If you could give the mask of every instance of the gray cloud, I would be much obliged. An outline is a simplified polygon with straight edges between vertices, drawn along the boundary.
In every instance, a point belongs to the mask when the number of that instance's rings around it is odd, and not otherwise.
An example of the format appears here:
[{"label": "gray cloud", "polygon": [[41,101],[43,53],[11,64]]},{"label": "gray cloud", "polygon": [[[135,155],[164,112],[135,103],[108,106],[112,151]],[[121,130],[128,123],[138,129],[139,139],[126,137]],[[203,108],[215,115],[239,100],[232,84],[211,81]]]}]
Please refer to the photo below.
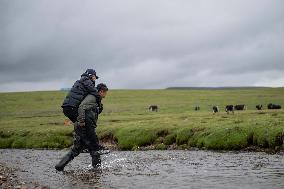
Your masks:
[{"label": "gray cloud", "polygon": [[5,91],[55,89],[62,87],[70,87],[86,68],[95,68],[101,77],[99,81],[108,83],[111,88],[162,88],[172,86],[243,86],[251,85],[284,86],[284,54],[284,14],[282,10],[284,2],[280,0],[273,0],[229,1],[224,0],[210,1],[163,0],[151,1],[134,0],[110,1],[89,0],[83,1],[38,1],[34,0],[20,1],[2,0],[0,6],[0,91]]}]

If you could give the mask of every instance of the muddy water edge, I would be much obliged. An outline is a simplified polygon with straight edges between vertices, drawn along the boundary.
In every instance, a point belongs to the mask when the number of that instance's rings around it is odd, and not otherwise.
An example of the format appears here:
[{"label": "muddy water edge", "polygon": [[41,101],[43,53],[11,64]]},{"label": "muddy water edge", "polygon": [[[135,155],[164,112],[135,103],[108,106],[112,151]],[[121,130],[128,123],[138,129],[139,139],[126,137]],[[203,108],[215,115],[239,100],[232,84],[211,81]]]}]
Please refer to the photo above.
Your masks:
[{"label": "muddy water edge", "polygon": [[66,167],[64,172],[56,172],[54,166],[67,151],[65,150],[30,150],[0,149],[0,164],[11,170],[12,174],[23,182],[29,188],[34,188],[42,186],[49,188],[212,188],[284,188],[284,153],[280,152],[276,154],[269,154],[262,152],[225,152],[189,150],[141,151],[113,151],[110,153],[102,156],[102,165],[100,170],[93,170],[90,165],[91,161],[89,154],[83,153],[77,157]]}]

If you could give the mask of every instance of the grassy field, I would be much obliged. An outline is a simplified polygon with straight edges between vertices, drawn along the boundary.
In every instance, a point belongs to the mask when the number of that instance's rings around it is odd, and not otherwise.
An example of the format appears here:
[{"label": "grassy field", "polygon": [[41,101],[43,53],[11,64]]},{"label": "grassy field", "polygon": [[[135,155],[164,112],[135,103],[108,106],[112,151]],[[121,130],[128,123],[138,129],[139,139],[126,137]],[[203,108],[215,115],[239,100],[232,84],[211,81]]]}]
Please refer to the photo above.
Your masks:
[{"label": "grassy field", "polygon": [[[197,147],[203,149],[230,150],[239,150],[251,146],[274,149],[284,149],[284,110],[267,110],[267,104],[272,103],[284,105],[284,88],[254,88],[248,89],[206,90],[111,90],[104,102],[104,110],[99,119],[97,132],[102,141],[112,140],[116,142],[119,148],[123,150],[134,150],[148,145],[155,149],[166,149],[170,146],[176,146],[182,148]],[[72,145],[73,127],[63,125],[65,119],[60,106],[67,92],[60,91],[44,92],[0,93],[0,148],[66,148]],[[234,115],[225,113],[224,106],[228,104],[246,104],[249,109],[245,111],[237,111]],[[149,112],[147,107],[153,103],[159,106],[159,112]],[[212,105],[218,105],[221,111],[217,115],[212,115]],[[263,104],[265,109],[258,112],[254,106],[258,104]],[[198,105],[202,110],[194,112],[194,107]]]}]

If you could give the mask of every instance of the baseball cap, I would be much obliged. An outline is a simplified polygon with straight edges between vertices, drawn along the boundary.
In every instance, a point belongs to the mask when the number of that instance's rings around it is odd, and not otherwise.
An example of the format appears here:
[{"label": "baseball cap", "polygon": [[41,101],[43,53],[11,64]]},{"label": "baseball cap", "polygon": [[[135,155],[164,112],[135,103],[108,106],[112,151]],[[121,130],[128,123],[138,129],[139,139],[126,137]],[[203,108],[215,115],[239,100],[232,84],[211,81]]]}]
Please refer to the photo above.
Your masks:
[{"label": "baseball cap", "polygon": [[85,73],[89,75],[90,76],[91,76],[95,75],[97,79],[100,78],[96,75],[96,71],[93,69],[87,69]]}]

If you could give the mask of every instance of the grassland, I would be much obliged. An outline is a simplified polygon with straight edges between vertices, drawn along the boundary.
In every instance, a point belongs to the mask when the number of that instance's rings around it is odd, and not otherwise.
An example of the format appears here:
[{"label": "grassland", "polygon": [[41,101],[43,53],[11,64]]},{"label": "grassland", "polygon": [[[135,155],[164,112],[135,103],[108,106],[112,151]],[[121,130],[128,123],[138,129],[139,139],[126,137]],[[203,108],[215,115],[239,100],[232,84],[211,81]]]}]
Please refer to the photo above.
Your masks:
[{"label": "grassland", "polygon": [[[111,90],[104,102],[104,111],[99,118],[97,131],[99,138],[103,141],[114,141],[121,150],[133,150],[147,146],[156,149],[166,149],[171,146],[182,148],[196,147],[203,149],[226,150],[238,150],[253,146],[272,149],[284,149],[284,110],[267,110],[266,105],[270,102],[284,106],[284,88],[247,88],[245,89],[205,90]],[[73,126],[64,126],[63,122],[66,119],[61,111],[61,104],[67,92],[60,91],[42,92],[0,93],[0,148],[65,148],[72,146]],[[248,105],[248,110],[235,112],[234,116],[223,111],[226,104],[244,104]],[[159,112],[149,112],[147,108],[151,103],[159,106]],[[218,105],[222,111],[217,114],[213,115],[211,109],[212,105]],[[263,104],[265,109],[260,111],[255,110],[255,104]],[[201,111],[193,111],[196,105],[200,106]]]}]

